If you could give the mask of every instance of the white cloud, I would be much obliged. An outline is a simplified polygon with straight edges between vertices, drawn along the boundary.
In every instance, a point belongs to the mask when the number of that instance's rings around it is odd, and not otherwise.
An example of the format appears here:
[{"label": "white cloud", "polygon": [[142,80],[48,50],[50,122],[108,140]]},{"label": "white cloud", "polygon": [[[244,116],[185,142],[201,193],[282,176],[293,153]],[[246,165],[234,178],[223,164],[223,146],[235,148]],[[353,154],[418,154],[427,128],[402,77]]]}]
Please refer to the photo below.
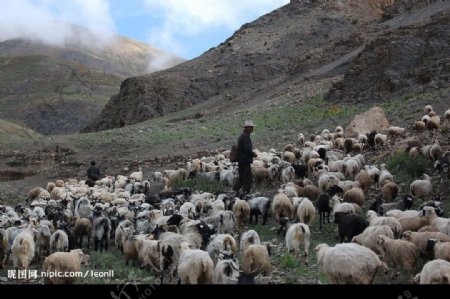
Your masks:
[{"label": "white cloud", "polygon": [[[62,45],[69,41],[78,41],[82,43],[90,45],[94,44],[98,46],[108,42],[115,30],[114,22],[109,11],[109,5],[107,0],[18,0],[11,1],[2,0],[0,15],[0,41],[16,38],[24,38],[38,40],[51,45]],[[69,23],[77,24],[89,28],[92,33],[91,35],[81,34],[74,29]]]},{"label": "white cloud", "polygon": [[222,1],[212,0],[143,0],[146,5],[152,14],[162,19],[162,23],[150,29],[149,36],[150,43],[183,55],[185,50],[181,44],[180,39],[187,37],[193,37],[212,29],[222,27],[231,30],[236,30],[244,23],[254,19],[261,15],[269,12],[285,4],[289,3],[289,0],[226,0]]}]

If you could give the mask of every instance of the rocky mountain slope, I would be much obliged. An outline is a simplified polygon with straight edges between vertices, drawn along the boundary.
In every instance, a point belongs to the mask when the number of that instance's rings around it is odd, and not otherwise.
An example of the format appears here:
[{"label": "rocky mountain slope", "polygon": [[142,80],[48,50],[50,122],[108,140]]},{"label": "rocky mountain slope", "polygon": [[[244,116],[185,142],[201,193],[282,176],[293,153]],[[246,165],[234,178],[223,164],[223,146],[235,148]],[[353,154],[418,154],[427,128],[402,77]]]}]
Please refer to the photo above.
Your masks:
[{"label": "rocky mountain slope", "polygon": [[[116,36],[111,39],[110,43],[101,47],[95,44],[90,47],[76,41],[67,41],[65,45],[61,47],[51,46],[35,41],[21,39],[7,40],[0,43],[0,119],[4,119],[25,125],[43,134],[67,134],[76,133],[94,119],[100,112],[110,97],[119,91],[120,82],[127,77],[145,74],[158,69],[171,66],[184,61],[179,57],[169,54],[145,44],[124,37]],[[84,34],[88,34],[87,29],[74,26],[73,30],[77,30]]]},{"label": "rocky mountain slope", "polygon": [[[397,82],[412,81],[404,76],[410,77],[411,65],[428,73],[428,84],[414,79],[418,91],[433,88],[429,83],[435,77],[440,77],[447,52],[436,53],[439,43],[429,48],[426,43],[448,35],[447,27],[443,26],[438,36],[424,39],[427,34],[422,34],[422,50],[431,49],[427,53],[417,54],[413,51],[400,51],[401,47],[394,45],[399,55],[403,54],[402,61],[394,66],[395,55],[386,58],[385,63],[373,63],[381,53],[373,53],[374,49],[380,51],[390,38],[408,41],[430,26],[438,30],[445,22],[450,10],[450,1],[383,1],[379,0],[361,1],[300,1],[295,1],[244,26],[222,44],[210,50],[198,58],[164,71],[128,79],[122,83],[120,92],[112,97],[100,116],[81,132],[90,132],[125,126],[188,108],[200,103],[209,102],[224,109],[249,102],[264,102],[272,98],[275,93],[286,93],[291,87],[307,82],[349,73],[356,74],[354,69],[369,70],[372,65],[377,71],[379,81],[383,81],[383,74],[396,67],[401,69]],[[360,90],[354,92],[366,100],[385,100],[386,91],[397,96],[403,92],[410,91],[403,82],[401,89],[390,89],[375,83],[372,92],[358,92],[373,83],[371,76],[361,76]],[[337,81],[328,99],[338,100],[343,97],[339,91],[341,85],[356,86],[347,74],[348,82]],[[432,68],[428,68],[430,61],[437,62]],[[381,95],[372,99],[373,92]],[[426,54],[429,59],[420,59]]]}]

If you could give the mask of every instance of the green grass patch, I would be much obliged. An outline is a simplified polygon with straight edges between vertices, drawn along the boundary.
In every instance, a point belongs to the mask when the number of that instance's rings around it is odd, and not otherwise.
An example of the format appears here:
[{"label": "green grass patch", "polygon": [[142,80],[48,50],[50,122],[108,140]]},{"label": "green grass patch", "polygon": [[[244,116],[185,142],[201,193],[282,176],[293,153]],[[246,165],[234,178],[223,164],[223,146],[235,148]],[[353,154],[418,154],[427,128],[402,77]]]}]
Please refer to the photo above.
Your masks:
[{"label": "green grass patch", "polygon": [[414,180],[419,178],[422,174],[431,172],[432,164],[430,160],[423,156],[419,156],[415,158],[410,157],[407,153],[400,153],[400,154],[396,154],[391,157],[387,159],[386,164],[387,169],[394,175],[397,181],[405,183],[407,187]]},{"label": "green grass patch", "polygon": [[77,283],[105,284],[116,283],[119,281],[125,282],[148,283],[154,283],[157,279],[153,276],[151,276],[147,270],[142,270],[137,267],[125,266],[125,260],[121,253],[116,251],[117,252],[90,252],[91,260],[91,265],[86,269],[91,270],[96,272],[113,270],[114,276],[113,278],[106,278],[87,277]]},{"label": "green grass patch", "polygon": [[285,253],[281,256],[280,261],[280,265],[283,269],[284,268],[290,269],[299,267],[299,263],[294,256],[288,253]]}]

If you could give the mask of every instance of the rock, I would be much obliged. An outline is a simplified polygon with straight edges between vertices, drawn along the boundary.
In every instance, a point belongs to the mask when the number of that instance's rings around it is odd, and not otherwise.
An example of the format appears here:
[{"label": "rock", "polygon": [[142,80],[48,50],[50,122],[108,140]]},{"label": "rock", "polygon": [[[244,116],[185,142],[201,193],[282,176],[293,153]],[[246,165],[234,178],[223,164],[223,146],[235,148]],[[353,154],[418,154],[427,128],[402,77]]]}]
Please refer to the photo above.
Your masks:
[{"label": "rock", "polygon": [[365,134],[370,132],[374,130],[379,131],[382,129],[390,127],[390,125],[387,119],[382,108],[379,107],[375,107],[359,115],[356,115],[347,127],[345,131],[346,137],[357,137],[358,133]]}]

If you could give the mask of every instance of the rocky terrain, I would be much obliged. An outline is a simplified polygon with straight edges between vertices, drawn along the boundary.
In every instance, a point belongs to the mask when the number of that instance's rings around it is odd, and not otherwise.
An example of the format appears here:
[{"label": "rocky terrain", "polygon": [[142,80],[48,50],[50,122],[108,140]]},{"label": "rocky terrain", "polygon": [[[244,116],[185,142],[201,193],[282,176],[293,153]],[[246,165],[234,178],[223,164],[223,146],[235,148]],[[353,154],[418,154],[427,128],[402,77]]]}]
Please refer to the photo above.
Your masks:
[{"label": "rocky terrain", "polygon": [[244,26],[222,44],[210,50],[198,58],[165,71],[128,79],[122,83],[120,92],[112,97],[100,116],[81,132],[91,132],[125,126],[185,109],[200,103],[215,103],[210,108],[220,105],[223,109],[250,101],[262,103],[273,97],[275,91],[286,94],[292,85],[306,84],[305,81],[344,76],[344,82],[338,79],[328,98],[335,101],[343,98],[354,101],[379,102],[411,92],[433,90],[441,87],[448,77],[448,51],[440,51],[436,49],[447,49],[449,2],[445,1],[295,1]]}]

